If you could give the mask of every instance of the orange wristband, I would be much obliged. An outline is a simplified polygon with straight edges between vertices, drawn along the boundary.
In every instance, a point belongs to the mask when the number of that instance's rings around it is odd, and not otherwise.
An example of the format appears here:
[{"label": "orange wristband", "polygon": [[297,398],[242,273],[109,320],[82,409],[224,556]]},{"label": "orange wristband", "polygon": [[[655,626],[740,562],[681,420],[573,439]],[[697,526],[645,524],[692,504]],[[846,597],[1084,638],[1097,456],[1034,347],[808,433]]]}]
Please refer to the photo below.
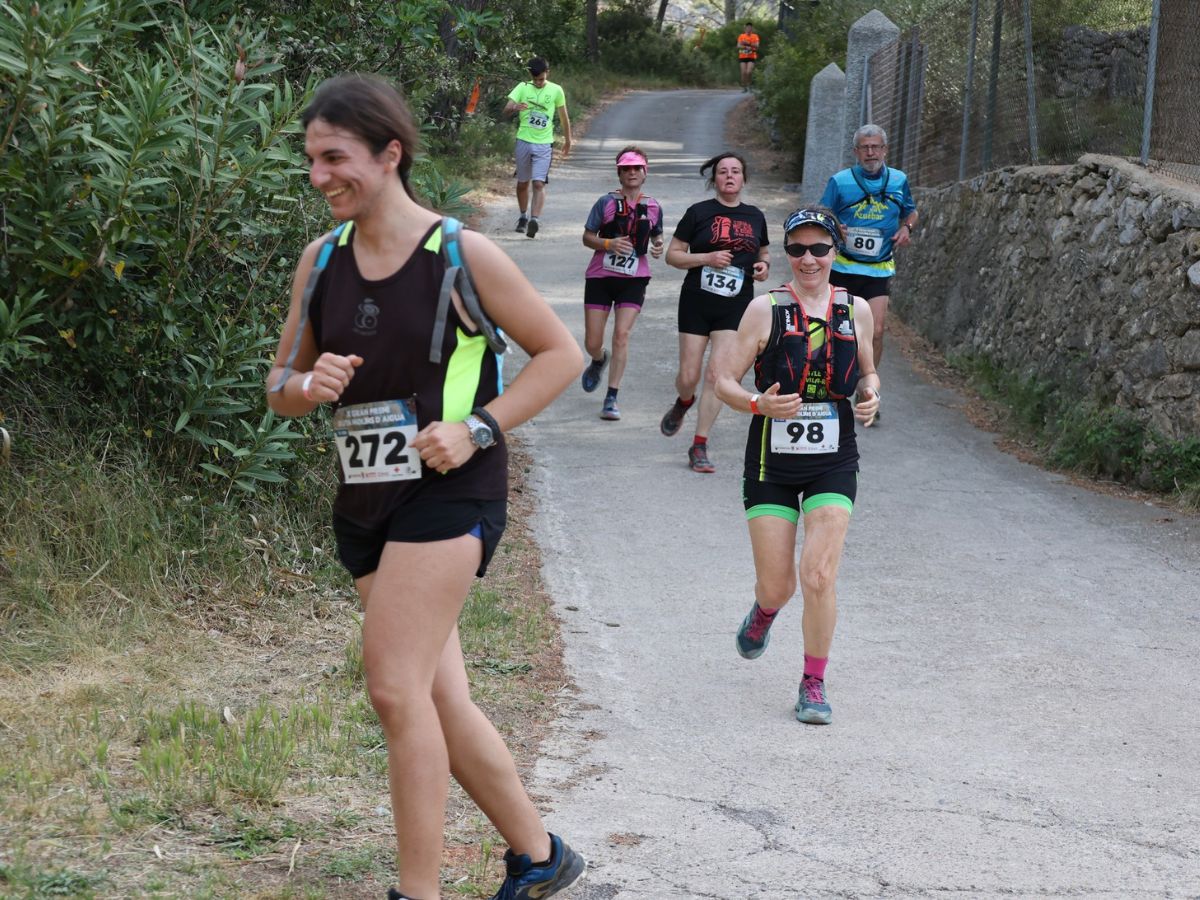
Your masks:
[{"label": "orange wristband", "polygon": [[609,243],[610,243],[609,239],[604,239],[603,242],[603,249],[606,251],[610,250],[609,249]]},{"label": "orange wristband", "polygon": [[761,415],[760,411],[758,407],[758,401],[761,395],[759,394],[753,394],[750,398],[749,404],[751,413],[754,415]]}]

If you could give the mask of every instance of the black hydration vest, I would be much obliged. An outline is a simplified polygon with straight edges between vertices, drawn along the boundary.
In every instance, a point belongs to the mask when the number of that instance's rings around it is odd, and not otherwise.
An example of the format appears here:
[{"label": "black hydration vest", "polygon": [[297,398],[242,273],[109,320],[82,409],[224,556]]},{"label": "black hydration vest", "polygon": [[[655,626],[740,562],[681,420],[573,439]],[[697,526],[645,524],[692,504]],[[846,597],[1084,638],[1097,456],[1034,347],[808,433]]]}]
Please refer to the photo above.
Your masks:
[{"label": "black hydration vest", "polygon": [[615,198],[614,218],[602,224],[597,234],[602,238],[626,237],[634,244],[635,252],[640,256],[646,256],[650,240],[651,224],[648,213],[648,205],[640,201],[634,205],[630,205],[622,194]]},{"label": "black hydration vest", "polygon": [[[772,304],[772,330],[765,349],[755,362],[755,382],[757,391],[765,391],[777,381],[780,385],[779,394],[799,393],[804,401],[840,400],[853,395],[858,379],[858,348],[855,329],[853,299],[843,289],[831,287],[829,307],[826,320],[807,317],[788,285],[770,292]],[[790,293],[792,302],[782,305],[775,302],[775,293]]]}]

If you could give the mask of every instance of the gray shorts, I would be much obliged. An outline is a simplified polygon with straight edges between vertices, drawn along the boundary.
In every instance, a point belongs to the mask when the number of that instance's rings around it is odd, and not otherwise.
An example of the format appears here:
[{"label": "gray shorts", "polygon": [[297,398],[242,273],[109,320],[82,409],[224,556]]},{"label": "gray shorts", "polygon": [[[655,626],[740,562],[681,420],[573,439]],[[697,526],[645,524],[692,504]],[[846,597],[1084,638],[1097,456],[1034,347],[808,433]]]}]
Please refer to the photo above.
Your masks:
[{"label": "gray shorts", "polygon": [[521,140],[517,140],[515,153],[516,159],[516,180],[521,183],[535,181],[547,183],[552,156],[553,144],[536,144]]}]

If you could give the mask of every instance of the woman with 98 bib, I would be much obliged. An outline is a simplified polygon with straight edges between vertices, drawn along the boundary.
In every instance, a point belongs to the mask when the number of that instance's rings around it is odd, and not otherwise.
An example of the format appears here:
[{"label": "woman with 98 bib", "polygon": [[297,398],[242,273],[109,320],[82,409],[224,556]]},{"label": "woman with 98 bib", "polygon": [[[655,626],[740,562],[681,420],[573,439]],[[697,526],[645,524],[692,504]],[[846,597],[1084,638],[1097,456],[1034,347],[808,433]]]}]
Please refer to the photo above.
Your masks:
[{"label": "woman with 98 bib", "polygon": [[307,246],[296,269],[291,307],[268,382],[270,407],[282,415],[306,415],[324,402],[334,406],[335,439],[343,472],[333,514],[339,557],[352,575],[364,606],[363,653],[368,693],[386,734],[393,818],[397,832],[400,885],[389,898],[438,899],[448,781],[451,772],[508,841],[505,881],[496,897],[553,896],[583,876],[585,861],[558,837],[547,833],[499,734],[471,699],[456,623],[474,576],[482,576],[506,523],[507,470],[504,433],[546,407],[579,371],[581,356],[570,334],[509,258],[487,239],[469,231],[456,238],[487,316],[531,358],[502,394],[498,358],[464,304],[462,289],[442,296],[443,241],[454,241],[457,230],[414,200],[407,179],[418,145],[418,131],[402,96],[382,79],[345,75],[322,84],[302,117],[311,182],[325,197],[340,228]]},{"label": "woman with 98 bib", "polygon": [[[825,689],[825,672],[836,621],[835,582],[856,494],[859,457],[855,437],[855,419],[868,426],[879,407],[879,378],[873,364],[871,311],[867,302],[829,284],[831,266],[842,239],[837,219],[825,208],[801,208],[785,222],[785,248],[793,279],[786,285],[757,298],[749,305],[729,350],[718,359],[717,392],[726,405],[752,415],[746,448],[743,495],[755,563],[755,603],[735,636],[738,654],[752,660],[765,652],[774,618],[795,592],[798,572],[803,599],[804,670],[794,714],[801,723],[828,724],[832,715]],[[797,566],[795,556],[798,521],[804,516],[804,535]],[[753,364],[754,391],[744,389],[740,381]],[[852,408],[850,397],[858,390],[858,405]]]}]

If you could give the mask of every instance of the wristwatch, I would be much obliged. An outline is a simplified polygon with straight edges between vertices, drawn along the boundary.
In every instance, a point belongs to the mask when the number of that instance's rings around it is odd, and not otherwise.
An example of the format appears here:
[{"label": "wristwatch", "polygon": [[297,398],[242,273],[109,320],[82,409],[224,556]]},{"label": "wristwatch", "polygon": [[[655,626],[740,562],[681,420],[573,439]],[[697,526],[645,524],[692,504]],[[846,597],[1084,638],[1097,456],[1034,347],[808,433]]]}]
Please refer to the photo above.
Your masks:
[{"label": "wristwatch", "polygon": [[469,430],[472,443],[480,449],[485,449],[496,443],[496,437],[491,427],[476,415],[471,414],[464,421]]}]

